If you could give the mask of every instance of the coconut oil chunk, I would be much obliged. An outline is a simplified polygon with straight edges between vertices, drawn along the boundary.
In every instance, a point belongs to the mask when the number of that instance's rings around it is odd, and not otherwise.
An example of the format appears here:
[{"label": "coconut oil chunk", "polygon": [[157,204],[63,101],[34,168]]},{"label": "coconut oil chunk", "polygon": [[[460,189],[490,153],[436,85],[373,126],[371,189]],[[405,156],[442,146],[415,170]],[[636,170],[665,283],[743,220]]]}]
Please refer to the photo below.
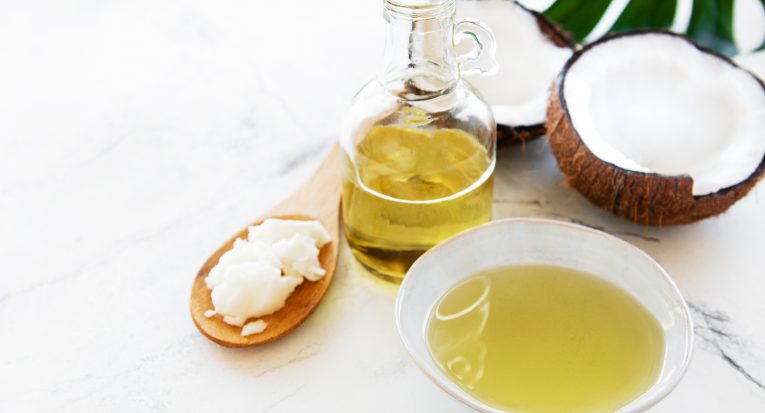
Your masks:
[{"label": "coconut oil chunk", "polygon": [[262,320],[259,320],[248,323],[243,326],[241,334],[243,336],[247,336],[260,333],[264,331],[267,326],[266,322]]},{"label": "coconut oil chunk", "polygon": [[288,239],[279,241],[273,245],[273,249],[276,255],[280,260],[284,274],[299,277],[303,277],[311,281],[316,281],[325,275],[326,271],[320,266],[318,258],[319,250],[314,239],[308,236],[301,234],[296,234]]},{"label": "coconut oil chunk", "polygon": [[313,239],[317,246],[321,247],[330,241],[330,235],[320,222],[316,221],[290,220],[276,219],[266,219],[261,225],[249,227],[248,237],[249,241],[258,241],[270,244],[289,239],[296,235],[303,235]]},{"label": "coconut oil chunk", "polygon": [[230,250],[221,256],[216,266],[212,268],[205,280],[207,286],[211,291],[211,297],[214,308],[209,314],[220,315],[227,324],[243,328],[241,332],[243,337],[263,332],[268,325],[262,320],[247,322],[247,320],[272,314],[283,308],[288,297],[305,279],[316,281],[322,278],[327,272],[319,264],[319,249],[331,240],[329,234],[319,221],[306,221],[270,219],[264,221],[261,225],[250,227],[247,240],[237,239]]}]

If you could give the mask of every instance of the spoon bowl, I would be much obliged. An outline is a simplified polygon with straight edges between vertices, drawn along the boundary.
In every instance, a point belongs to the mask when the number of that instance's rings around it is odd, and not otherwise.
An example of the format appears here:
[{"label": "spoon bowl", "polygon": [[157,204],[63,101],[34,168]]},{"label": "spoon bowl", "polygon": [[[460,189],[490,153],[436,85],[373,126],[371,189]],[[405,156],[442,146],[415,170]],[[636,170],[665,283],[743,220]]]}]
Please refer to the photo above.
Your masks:
[{"label": "spoon bowl", "polygon": [[249,225],[232,237],[208,258],[197,274],[193,284],[190,300],[190,309],[193,322],[202,334],[218,344],[228,347],[248,347],[273,341],[287,334],[296,328],[312,314],[328,290],[334,275],[337,260],[339,236],[339,204],[340,200],[339,149],[336,144],[311,179],[289,198],[250,225],[257,225],[269,218],[301,220],[318,220],[330,234],[331,240],[320,249],[319,261],[326,274],[320,279],[313,282],[306,280],[288,297],[283,308],[272,314],[257,318],[266,322],[268,327],[261,333],[248,336],[241,336],[241,328],[224,323],[221,315],[205,316],[206,310],[212,310],[211,291],[205,284],[205,279],[222,255],[231,249],[235,240],[239,238],[246,239]]}]

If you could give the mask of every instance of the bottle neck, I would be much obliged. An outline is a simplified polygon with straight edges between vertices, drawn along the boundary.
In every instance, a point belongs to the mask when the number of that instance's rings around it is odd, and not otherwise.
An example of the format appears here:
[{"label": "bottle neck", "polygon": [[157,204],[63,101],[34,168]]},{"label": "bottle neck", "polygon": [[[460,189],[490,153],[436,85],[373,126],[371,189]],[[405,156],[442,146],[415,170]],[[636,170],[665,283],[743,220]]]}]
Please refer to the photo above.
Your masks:
[{"label": "bottle neck", "polygon": [[389,92],[409,100],[426,99],[446,93],[454,87],[459,79],[459,70],[453,46],[454,0],[447,0],[425,9],[421,7],[405,7],[390,0],[386,0],[384,13],[387,25],[384,68],[380,75],[380,80]]}]

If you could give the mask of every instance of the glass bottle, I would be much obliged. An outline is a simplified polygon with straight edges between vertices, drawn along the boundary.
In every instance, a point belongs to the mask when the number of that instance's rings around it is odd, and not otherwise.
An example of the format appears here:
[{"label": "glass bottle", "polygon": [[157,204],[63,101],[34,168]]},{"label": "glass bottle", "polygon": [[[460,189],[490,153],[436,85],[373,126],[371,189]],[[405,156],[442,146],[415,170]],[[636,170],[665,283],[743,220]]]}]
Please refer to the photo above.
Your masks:
[{"label": "glass bottle", "polygon": [[[496,69],[494,38],[489,29],[475,19],[455,19],[455,0],[384,0],[384,15],[387,25],[385,64],[377,77],[362,88],[356,95],[343,125],[340,141],[343,152],[343,196],[342,207],[345,235],[356,258],[374,273],[393,281],[400,281],[412,263],[429,248],[459,232],[491,220],[493,174],[495,163],[496,125],[490,108],[477,91],[461,77],[466,74],[492,74]],[[459,56],[455,50],[455,46],[463,47],[472,43],[470,50]]]}]

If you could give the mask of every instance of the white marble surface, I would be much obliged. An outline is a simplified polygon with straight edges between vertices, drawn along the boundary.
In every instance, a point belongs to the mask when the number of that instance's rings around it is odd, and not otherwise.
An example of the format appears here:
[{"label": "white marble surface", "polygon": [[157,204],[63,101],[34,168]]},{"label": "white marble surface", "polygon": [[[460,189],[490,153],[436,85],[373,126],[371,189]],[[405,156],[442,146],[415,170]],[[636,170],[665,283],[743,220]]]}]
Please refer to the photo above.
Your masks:
[{"label": "white marble surface", "polygon": [[[246,411],[250,412],[341,411],[390,412],[465,412],[465,408],[442,393],[417,370],[396,336],[392,312],[395,288],[367,276],[343,247],[335,283],[315,315],[291,335],[269,346],[242,350],[220,348],[197,333],[187,312],[190,281],[205,258],[226,238],[299,185],[311,173],[334,138],[339,119],[353,92],[374,73],[381,49],[382,27],[379,1],[266,2],[250,1],[73,1],[0,2],[0,247],[3,269],[0,279],[0,412],[105,412]],[[649,229],[633,225],[594,208],[563,182],[545,142],[499,151],[495,216],[547,216],[602,228],[645,249],[667,267],[694,308],[697,338],[695,355],[685,380],[654,412],[765,412],[765,213],[765,186],[761,185],[723,216],[680,228]],[[746,57],[746,64],[765,75],[765,57]]]}]

